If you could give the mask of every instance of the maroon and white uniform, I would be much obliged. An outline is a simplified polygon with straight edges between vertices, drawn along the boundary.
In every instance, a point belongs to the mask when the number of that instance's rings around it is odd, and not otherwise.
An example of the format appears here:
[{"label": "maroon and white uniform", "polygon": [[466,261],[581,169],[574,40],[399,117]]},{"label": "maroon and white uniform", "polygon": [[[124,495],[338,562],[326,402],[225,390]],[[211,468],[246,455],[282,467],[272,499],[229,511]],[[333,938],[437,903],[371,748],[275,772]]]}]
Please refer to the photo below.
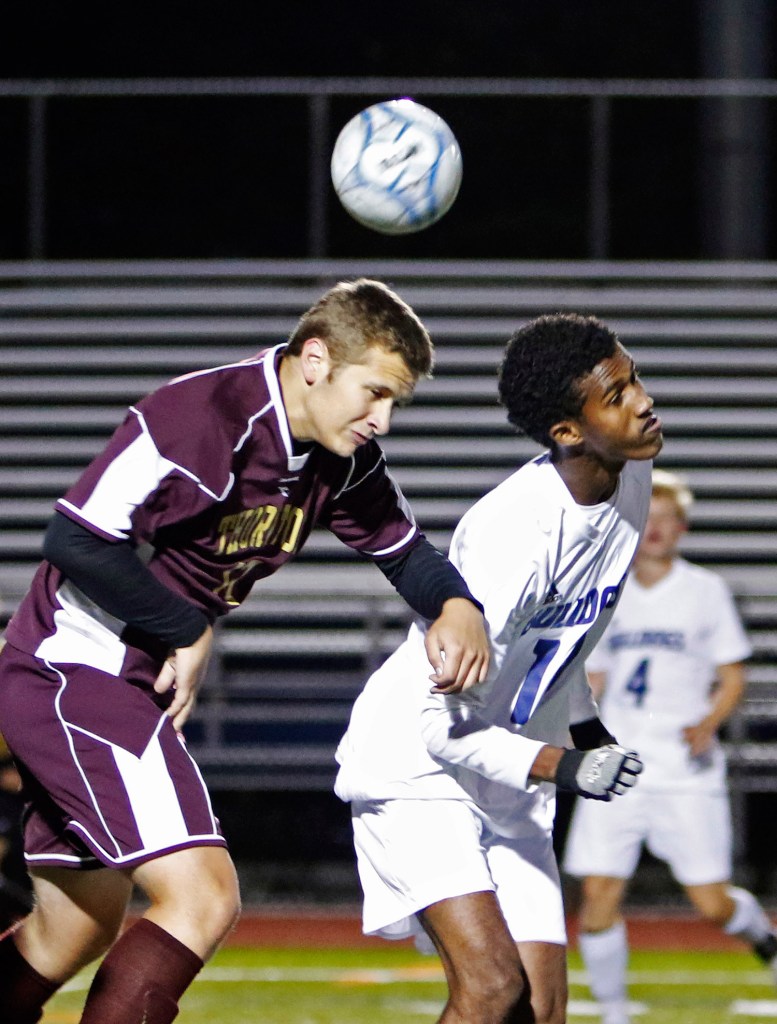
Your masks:
[{"label": "maroon and white uniform", "polygon": [[[372,440],[346,459],[316,444],[296,453],[281,396],[277,370],[283,345],[247,361],[181,376],[133,406],[107,446],[55,508],[105,540],[132,541],[147,555],[149,571],[168,589],[187,599],[212,621],[244,601],[254,582],[274,573],[300,550],[315,524],[323,525],[356,551],[376,559],[401,554],[421,536],[403,496],[388,473],[381,448]],[[26,828],[28,859],[41,864],[72,864],[82,856],[53,839],[64,829],[75,835],[105,864],[135,863],[166,850],[207,842],[222,842],[200,778],[151,689],[167,652],[158,639],[131,628],[93,603],[50,562],[41,563],[28,594],[8,626],[0,698],[0,727],[20,764],[29,791],[51,794],[57,806],[43,814],[33,799]],[[158,805],[138,823],[138,807]],[[34,687],[27,682],[31,670],[40,676]]]}]

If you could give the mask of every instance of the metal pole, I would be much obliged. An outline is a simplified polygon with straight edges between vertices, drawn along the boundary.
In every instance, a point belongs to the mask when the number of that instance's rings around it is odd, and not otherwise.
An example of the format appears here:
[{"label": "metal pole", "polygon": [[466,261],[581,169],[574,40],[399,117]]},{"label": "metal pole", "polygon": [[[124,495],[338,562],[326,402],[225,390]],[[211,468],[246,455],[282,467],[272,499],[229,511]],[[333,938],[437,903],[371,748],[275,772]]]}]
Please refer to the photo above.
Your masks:
[{"label": "metal pole", "polygon": [[[768,104],[765,98],[732,96],[704,100],[701,105],[701,175],[700,204],[703,256],[714,259],[765,259],[769,251],[771,236],[771,142]],[[702,0],[699,10],[702,66],[707,76],[721,80],[759,78],[768,74],[771,67],[771,43],[774,18],[771,0]]]},{"label": "metal pole", "polygon": [[27,250],[28,258],[41,259],[45,257],[46,245],[45,219],[46,215],[46,98],[42,96],[32,96],[29,101],[28,125],[29,141],[28,155]]},{"label": "metal pole", "polygon": [[602,260],[609,257],[610,243],[610,123],[611,101],[608,96],[598,95],[591,98],[591,150],[589,208],[589,258]]},{"label": "metal pole", "polygon": [[328,255],[329,243],[327,204],[329,189],[329,157],[328,134],[330,115],[330,97],[319,92],[310,96],[308,102],[310,127],[309,140],[309,178],[308,229],[307,248],[309,257],[320,258]]}]

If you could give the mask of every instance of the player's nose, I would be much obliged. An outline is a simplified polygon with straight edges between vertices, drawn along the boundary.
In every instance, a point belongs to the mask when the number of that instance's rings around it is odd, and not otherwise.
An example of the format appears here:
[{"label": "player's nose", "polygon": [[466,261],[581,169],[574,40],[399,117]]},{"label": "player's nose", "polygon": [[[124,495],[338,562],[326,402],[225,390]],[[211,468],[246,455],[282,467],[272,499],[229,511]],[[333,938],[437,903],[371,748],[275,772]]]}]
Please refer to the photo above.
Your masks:
[{"label": "player's nose", "polygon": [[368,418],[368,423],[374,434],[380,436],[385,435],[389,432],[392,409],[392,403],[387,400],[378,404],[372,409]]}]

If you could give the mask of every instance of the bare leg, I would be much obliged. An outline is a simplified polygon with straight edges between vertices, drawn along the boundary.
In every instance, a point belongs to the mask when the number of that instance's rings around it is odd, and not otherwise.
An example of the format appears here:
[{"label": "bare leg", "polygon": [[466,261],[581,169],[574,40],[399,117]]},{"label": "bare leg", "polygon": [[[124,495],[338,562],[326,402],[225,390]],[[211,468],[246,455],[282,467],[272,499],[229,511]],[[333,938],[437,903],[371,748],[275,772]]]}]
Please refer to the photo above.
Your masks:
[{"label": "bare leg", "polygon": [[57,989],[80,968],[101,954],[112,942],[121,926],[131,888],[128,878],[119,872],[104,870],[86,872],[58,869],[38,869],[32,875],[37,902],[33,910],[16,929],[0,940],[0,1019],[8,1024],[30,1024],[40,1019],[43,1007]]},{"label": "bare leg", "polygon": [[533,1017],[526,1018],[538,1024],[565,1024],[568,997],[567,974],[567,946],[558,944],[534,942],[519,942],[518,949],[527,979],[529,995]]},{"label": "bare leg", "polygon": [[143,916],[170,934],[204,961],[209,959],[235,924],[240,908],[238,881],[232,860],[224,847],[203,846],[178,851],[145,863],[133,871],[133,880],[143,891],[151,903]]},{"label": "bare leg", "polygon": [[449,998],[440,1019],[441,1024],[549,1024],[562,1024],[565,1019],[566,991],[564,947],[536,943],[522,944],[531,965],[531,975],[526,969],[519,949],[511,937],[493,892],[479,892],[441,901],[426,908],[418,916],[440,955],[448,982]]},{"label": "bare leg", "polygon": [[109,869],[88,871],[54,868],[42,868],[31,871],[35,900],[34,909],[14,935],[16,946],[27,962],[46,978],[62,983],[109,948],[120,929],[131,892],[131,882],[123,872]]}]

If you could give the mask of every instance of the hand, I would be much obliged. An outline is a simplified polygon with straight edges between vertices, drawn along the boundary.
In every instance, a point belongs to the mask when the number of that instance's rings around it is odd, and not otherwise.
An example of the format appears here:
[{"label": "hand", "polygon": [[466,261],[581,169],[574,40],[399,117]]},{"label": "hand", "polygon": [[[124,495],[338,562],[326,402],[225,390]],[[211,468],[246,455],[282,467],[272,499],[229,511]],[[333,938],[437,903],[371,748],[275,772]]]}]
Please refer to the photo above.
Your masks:
[{"label": "hand", "polygon": [[444,603],[442,613],[429,627],[425,640],[426,654],[435,673],[428,678],[434,683],[431,692],[445,694],[457,693],[485,680],[490,660],[490,643],[483,615],[471,601],[463,598],[451,598]]},{"label": "hand", "polygon": [[683,738],[688,745],[691,757],[699,757],[707,752],[711,746],[716,734],[716,727],[704,719],[702,721],[692,726],[685,727],[682,731]]},{"label": "hand", "polygon": [[586,798],[608,801],[615,795],[621,795],[636,783],[638,774],[644,769],[637,753],[613,744],[586,751],[565,750],[558,763],[555,781],[559,789],[574,792]]},{"label": "hand", "polygon": [[175,729],[180,732],[194,707],[197,693],[205,674],[213,645],[213,630],[209,624],[202,635],[190,646],[176,649],[166,661],[154,685],[155,693],[164,693],[174,688],[174,697],[166,713],[172,718]]}]

